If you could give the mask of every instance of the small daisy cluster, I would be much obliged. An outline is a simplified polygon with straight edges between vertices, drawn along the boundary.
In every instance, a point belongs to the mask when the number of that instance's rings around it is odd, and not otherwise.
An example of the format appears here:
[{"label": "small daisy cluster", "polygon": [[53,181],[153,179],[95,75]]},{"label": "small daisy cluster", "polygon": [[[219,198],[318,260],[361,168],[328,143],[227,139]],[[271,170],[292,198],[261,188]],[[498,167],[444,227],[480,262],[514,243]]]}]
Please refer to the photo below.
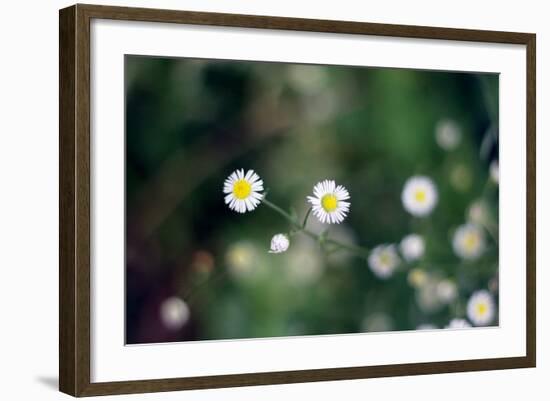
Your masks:
[{"label": "small daisy cluster", "polygon": [[[313,196],[308,196],[306,199],[311,206],[311,210],[321,223],[328,224],[338,224],[344,221],[350,210],[350,195],[348,191],[344,186],[336,184],[334,180],[327,179],[316,184],[313,188]],[[225,180],[223,190],[224,194],[226,194],[224,199],[229,208],[239,213],[243,213],[253,211],[262,201],[264,196],[261,192],[264,190],[263,181],[253,170],[248,170],[245,175],[243,168],[235,171]],[[286,252],[290,244],[288,236],[282,233],[272,236],[269,253],[281,253]]]},{"label": "small daisy cluster", "polygon": [[[424,236],[417,232],[412,232],[395,243],[385,243],[376,245],[368,252],[354,245],[341,247],[353,251],[359,249],[359,254],[365,255],[369,268],[377,279],[387,280],[402,268],[412,265],[407,274],[408,283],[415,289],[416,300],[421,310],[427,313],[432,313],[445,306],[450,307],[458,302],[459,292],[456,281],[431,272],[425,268],[426,242]],[[295,220],[290,220],[297,231],[303,231],[323,242],[323,237],[305,229],[310,212],[322,224],[340,224],[348,217],[351,205],[349,191],[342,185],[337,184],[334,180],[324,179],[313,186],[312,195],[306,197],[306,202],[310,207],[302,225]],[[457,257],[467,262],[475,261],[483,255],[486,249],[487,241],[485,235],[488,212],[486,204],[480,199],[471,204],[466,214],[466,222],[453,230],[450,246]],[[226,203],[230,209],[240,213],[251,212],[263,202],[288,219],[294,219],[291,215],[265,199],[263,180],[252,170],[235,170],[225,181],[223,189]],[[401,194],[401,200],[404,210],[416,219],[425,219],[435,210],[439,201],[439,194],[437,186],[432,178],[424,175],[413,175],[405,181]],[[467,303],[466,312],[467,318],[456,317],[448,323],[447,328],[460,328],[489,325],[495,320],[496,308],[491,293],[485,290],[478,290],[471,295]],[[439,123],[436,129],[436,141],[441,148],[447,151],[452,151],[460,145],[462,134],[459,126],[454,121],[444,120]],[[269,253],[277,254],[286,253],[290,246],[290,237],[295,231],[288,233],[276,233],[271,239]],[[230,259],[233,270],[243,272],[249,269],[245,267],[254,264],[250,258],[242,257],[242,250],[233,250]],[[494,183],[498,183],[498,165],[492,165],[490,176]],[[419,329],[432,329],[437,327],[427,323],[419,326]],[[332,245],[338,245],[338,241],[332,240]]]}]

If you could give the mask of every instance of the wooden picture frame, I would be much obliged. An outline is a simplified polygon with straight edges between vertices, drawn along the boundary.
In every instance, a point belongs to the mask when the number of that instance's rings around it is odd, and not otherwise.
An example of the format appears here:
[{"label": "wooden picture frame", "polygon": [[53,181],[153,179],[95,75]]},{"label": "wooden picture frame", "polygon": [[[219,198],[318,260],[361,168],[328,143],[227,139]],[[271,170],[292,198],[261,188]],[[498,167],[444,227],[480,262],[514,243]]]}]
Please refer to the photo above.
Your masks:
[{"label": "wooden picture frame", "polygon": [[[534,367],[536,359],[536,308],[535,249],[536,245],[535,130],[536,111],[535,98],[536,38],[534,34],[337,21],[132,8],[88,5],[79,5],[59,10],[60,46],[60,107],[59,111],[60,131],[60,265],[59,308],[60,312],[59,341],[59,387],[62,392],[75,396],[85,396],[272,384],[367,378],[530,367]],[[90,313],[90,174],[90,20],[101,19],[250,28],[415,38],[526,45],[527,105],[526,132],[527,160],[526,295],[526,356],[513,357],[358,367],[352,367],[178,378],[92,383],[90,377],[91,352]]]}]

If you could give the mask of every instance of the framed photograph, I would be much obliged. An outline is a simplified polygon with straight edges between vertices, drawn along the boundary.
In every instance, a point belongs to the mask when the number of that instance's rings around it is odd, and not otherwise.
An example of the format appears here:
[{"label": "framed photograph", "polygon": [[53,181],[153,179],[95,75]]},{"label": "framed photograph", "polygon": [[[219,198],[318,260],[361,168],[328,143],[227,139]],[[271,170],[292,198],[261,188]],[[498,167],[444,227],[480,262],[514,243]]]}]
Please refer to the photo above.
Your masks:
[{"label": "framed photograph", "polygon": [[60,12],[60,391],[76,396],[133,393],[529,367],[535,367],[535,34],[86,5],[75,5]]}]

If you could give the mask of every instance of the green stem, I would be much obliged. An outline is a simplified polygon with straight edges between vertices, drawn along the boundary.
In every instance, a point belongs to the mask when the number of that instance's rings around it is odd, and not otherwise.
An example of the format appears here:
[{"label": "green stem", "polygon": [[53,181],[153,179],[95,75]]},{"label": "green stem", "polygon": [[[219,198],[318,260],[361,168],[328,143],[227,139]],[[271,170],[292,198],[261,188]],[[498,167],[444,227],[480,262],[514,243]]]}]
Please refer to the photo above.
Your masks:
[{"label": "green stem", "polygon": [[303,221],[302,228],[303,229],[305,228],[309,217],[312,210],[312,207],[310,207],[307,212],[305,216]]},{"label": "green stem", "polygon": [[358,254],[363,257],[367,257],[369,252],[368,248],[343,243],[334,239],[326,238],[305,228],[308,219],[311,212],[311,207],[307,212],[302,224],[281,208],[270,201],[268,201],[264,195],[262,202],[287,220],[294,227],[297,232],[302,232],[306,235],[319,242],[319,243],[323,242],[326,244],[331,244],[341,248]]}]

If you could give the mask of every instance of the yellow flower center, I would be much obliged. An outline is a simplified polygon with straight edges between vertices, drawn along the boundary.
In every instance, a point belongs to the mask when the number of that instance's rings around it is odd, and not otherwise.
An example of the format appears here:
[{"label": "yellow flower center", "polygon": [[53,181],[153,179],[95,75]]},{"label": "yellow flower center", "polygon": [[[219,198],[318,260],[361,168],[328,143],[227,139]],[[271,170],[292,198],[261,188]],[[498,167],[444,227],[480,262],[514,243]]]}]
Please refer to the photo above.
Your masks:
[{"label": "yellow flower center", "polygon": [[415,200],[420,203],[421,203],[425,202],[426,198],[426,192],[423,190],[417,190],[415,193]]},{"label": "yellow flower center", "polygon": [[478,243],[478,237],[474,233],[470,233],[465,237],[464,242],[465,248],[470,251],[475,249],[477,247]]},{"label": "yellow flower center", "polygon": [[251,184],[247,181],[243,179],[239,179],[241,180],[236,181],[233,187],[233,194],[236,198],[241,200],[247,198],[250,194],[252,190]]},{"label": "yellow flower center", "polygon": [[391,262],[391,256],[387,253],[382,253],[380,256],[380,261],[384,268],[385,267],[389,267],[389,266]]},{"label": "yellow flower center", "polygon": [[321,204],[323,208],[326,212],[330,212],[335,211],[338,205],[338,201],[335,195],[331,194],[328,194],[323,196],[321,200]]},{"label": "yellow flower center", "polygon": [[477,311],[478,315],[482,316],[486,314],[488,308],[486,304],[484,303],[479,303],[477,306]]}]

